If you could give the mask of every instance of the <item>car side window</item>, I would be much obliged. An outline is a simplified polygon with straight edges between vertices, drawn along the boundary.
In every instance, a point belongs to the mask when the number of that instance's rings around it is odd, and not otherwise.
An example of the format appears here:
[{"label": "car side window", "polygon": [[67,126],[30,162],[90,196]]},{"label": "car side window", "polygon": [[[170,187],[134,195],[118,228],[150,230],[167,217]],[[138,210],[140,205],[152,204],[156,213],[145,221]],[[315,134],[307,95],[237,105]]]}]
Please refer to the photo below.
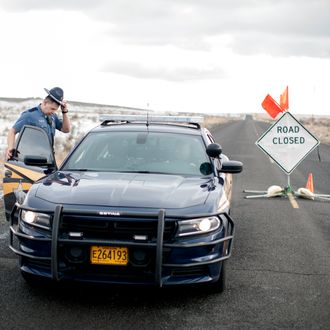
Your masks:
[{"label": "car side window", "polygon": [[42,129],[32,126],[24,126],[18,138],[17,143],[15,156],[16,155],[16,160],[24,162],[25,156],[29,155],[42,156],[46,158],[48,163],[52,163],[54,159],[53,154],[52,148],[48,137],[46,133]]}]

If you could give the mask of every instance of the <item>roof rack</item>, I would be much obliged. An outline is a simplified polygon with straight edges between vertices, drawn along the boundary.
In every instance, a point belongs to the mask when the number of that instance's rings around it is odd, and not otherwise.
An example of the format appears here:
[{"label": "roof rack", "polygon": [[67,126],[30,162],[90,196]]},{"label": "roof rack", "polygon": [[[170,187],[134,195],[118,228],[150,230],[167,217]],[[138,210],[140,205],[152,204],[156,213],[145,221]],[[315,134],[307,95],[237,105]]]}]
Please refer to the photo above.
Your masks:
[{"label": "roof rack", "polygon": [[200,128],[200,124],[203,124],[204,118],[200,116],[175,116],[167,115],[169,116],[151,115],[128,115],[114,114],[112,115],[101,115],[100,117],[101,125],[105,125],[113,123],[132,122],[140,122],[148,124],[151,123],[170,123],[187,124],[194,125]]}]

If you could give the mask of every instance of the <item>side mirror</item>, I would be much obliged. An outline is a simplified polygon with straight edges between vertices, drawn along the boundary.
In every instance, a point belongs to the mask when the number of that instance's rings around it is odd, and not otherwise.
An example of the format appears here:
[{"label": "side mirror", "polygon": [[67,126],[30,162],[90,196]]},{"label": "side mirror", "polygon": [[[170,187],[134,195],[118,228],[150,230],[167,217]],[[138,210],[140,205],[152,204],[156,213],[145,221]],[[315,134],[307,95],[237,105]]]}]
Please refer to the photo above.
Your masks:
[{"label": "side mirror", "polygon": [[222,153],[222,149],[220,145],[216,143],[212,143],[207,146],[206,151],[207,155],[212,158],[219,158],[220,154]]},{"label": "side mirror", "polygon": [[46,157],[40,156],[28,155],[24,157],[24,163],[25,165],[34,166],[45,166],[49,165]]},{"label": "side mirror", "polygon": [[231,161],[224,161],[222,162],[222,166],[219,172],[224,173],[231,173],[233,174],[242,172],[243,168],[243,166],[242,162],[231,160],[233,161],[229,160]]}]

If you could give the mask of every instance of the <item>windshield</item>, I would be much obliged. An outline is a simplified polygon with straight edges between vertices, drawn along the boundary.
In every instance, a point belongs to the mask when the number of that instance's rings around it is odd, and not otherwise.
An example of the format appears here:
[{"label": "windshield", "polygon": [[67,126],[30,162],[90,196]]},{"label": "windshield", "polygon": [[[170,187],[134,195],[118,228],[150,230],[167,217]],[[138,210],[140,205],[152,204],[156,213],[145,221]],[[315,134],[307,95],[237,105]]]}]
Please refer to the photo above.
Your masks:
[{"label": "windshield", "polygon": [[201,136],[170,133],[148,132],[96,132],[88,134],[87,136],[72,154],[61,170],[127,172],[154,173],[190,175],[206,175],[210,174],[210,160],[205,151],[205,146]]}]

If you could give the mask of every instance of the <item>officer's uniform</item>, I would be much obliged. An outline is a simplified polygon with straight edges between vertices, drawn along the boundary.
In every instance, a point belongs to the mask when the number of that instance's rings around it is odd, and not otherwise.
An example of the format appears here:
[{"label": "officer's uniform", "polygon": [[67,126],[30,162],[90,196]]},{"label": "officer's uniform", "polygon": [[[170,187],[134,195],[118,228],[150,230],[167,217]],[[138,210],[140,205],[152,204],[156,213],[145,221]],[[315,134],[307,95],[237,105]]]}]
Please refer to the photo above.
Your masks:
[{"label": "officer's uniform", "polygon": [[48,116],[43,113],[41,109],[40,105],[36,107],[23,112],[21,114],[19,118],[13,126],[16,132],[16,133],[20,132],[24,125],[30,125],[42,128],[48,136],[50,141],[53,145],[55,133],[55,129],[62,130],[62,122],[55,113]]}]

